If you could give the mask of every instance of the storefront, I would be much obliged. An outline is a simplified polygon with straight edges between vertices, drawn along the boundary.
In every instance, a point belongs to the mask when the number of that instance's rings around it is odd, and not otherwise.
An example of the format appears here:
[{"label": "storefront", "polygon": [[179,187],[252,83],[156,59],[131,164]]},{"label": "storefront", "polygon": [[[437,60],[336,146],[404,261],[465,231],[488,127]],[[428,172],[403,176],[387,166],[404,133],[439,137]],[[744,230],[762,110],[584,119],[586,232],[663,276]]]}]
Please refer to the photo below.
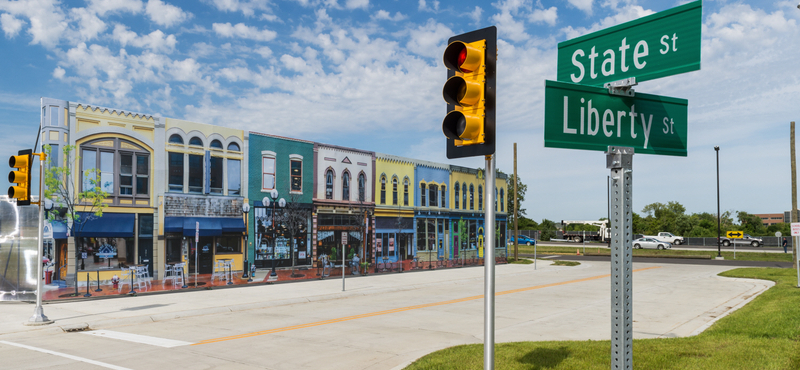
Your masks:
[{"label": "storefront", "polygon": [[214,261],[218,259],[233,259],[234,270],[240,270],[242,265],[242,245],[245,228],[243,219],[239,218],[207,217],[165,217],[164,231],[166,235],[166,262],[179,262],[183,258],[188,259],[189,272],[197,271],[201,274],[209,274],[214,272]]},{"label": "storefront", "polygon": [[[311,265],[312,261],[310,240],[311,204],[284,204],[284,207],[265,207],[262,202],[256,200],[254,208],[255,236],[254,240],[255,250],[255,265],[260,268],[303,266]],[[273,218],[273,210],[277,216]]]},{"label": "storefront", "polygon": [[[331,260],[338,261],[342,261],[342,248],[345,248],[345,259],[349,260],[355,255],[366,256],[366,260],[371,260],[372,252],[369,248],[365,248],[364,240],[365,224],[362,213],[355,212],[351,214],[318,214],[317,219],[317,258],[323,255],[329,256]],[[367,243],[371,238],[367,233]]]},{"label": "storefront", "polygon": [[413,243],[414,237],[413,218],[407,217],[376,217],[376,235],[375,244],[376,257],[378,262],[383,262],[383,257],[388,262],[396,262],[413,258]]}]

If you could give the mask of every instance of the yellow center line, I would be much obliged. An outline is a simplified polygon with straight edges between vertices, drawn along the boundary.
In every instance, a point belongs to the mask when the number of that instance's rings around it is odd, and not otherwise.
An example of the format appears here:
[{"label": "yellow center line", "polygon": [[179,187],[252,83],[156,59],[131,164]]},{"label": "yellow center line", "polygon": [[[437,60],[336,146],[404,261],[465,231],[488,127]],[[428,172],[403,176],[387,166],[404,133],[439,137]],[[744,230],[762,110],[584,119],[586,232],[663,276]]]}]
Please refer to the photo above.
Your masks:
[{"label": "yellow center line", "polygon": [[[207,344],[246,338],[294,330],[307,328],[331,324],[354,320],[419,309],[458,303],[475,300],[482,299],[485,295],[478,295],[451,300],[410,306],[356,315],[290,326],[260,331],[230,336],[204,340],[191,345],[198,345]],[[536,286],[504,291],[495,293],[495,296],[503,295],[551,287],[577,283],[606,278],[612,275],[606,274],[592,277]],[[653,269],[660,268],[661,266],[650,267],[632,270],[638,272]]]}]

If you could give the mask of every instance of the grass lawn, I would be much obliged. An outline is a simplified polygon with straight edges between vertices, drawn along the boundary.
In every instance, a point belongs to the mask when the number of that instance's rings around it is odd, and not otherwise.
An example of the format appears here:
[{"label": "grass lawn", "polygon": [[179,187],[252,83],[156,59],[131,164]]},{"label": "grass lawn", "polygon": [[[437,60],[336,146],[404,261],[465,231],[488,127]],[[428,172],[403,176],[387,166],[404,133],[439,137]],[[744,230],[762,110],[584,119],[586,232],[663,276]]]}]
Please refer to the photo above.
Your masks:
[{"label": "grass lawn", "polygon": [[[633,256],[643,257],[652,256],[657,256],[661,257],[668,256],[703,256],[709,258],[714,258],[719,254],[715,251],[687,250],[667,250],[645,249],[633,249]],[[792,253],[745,252],[736,252],[736,260],[751,261],[792,262]],[[536,250],[538,254],[552,254],[575,255],[578,249],[582,255],[585,251],[581,245],[566,247],[538,246]],[[586,245],[586,253],[594,253],[609,254],[609,248]],[[519,254],[534,254],[534,246],[527,246],[519,245]],[[727,260],[734,260],[734,252],[723,251],[722,256]],[[513,245],[509,249],[509,255],[513,257]]]},{"label": "grass lawn", "polygon": [[[694,337],[661,339],[638,339],[633,341],[633,363],[635,369],[712,369],[717,370],[740,369],[800,369],[800,289],[796,288],[797,276],[794,269],[744,268],[727,271],[719,275],[730,277],[741,277],[773,280],[777,285],[763,293],[747,305],[720,320],[704,332]],[[521,342],[496,344],[495,355],[495,368],[504,370],[527,369],[577,370],[592,369],[610,369],[610,341],[550,341],[546,342]],[[483,343],[453,347],[432,353],[421,358],[406,368],[412,370],[483,369]]]}]

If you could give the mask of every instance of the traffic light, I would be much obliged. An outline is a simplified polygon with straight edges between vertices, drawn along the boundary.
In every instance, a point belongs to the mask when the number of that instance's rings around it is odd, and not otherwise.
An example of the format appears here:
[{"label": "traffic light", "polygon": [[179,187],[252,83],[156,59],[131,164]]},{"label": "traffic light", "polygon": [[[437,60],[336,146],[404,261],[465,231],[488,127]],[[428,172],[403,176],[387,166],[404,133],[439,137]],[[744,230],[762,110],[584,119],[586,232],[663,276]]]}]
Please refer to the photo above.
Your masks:
[{"label": "traffic light", "polygon": [[495,107],[496,85],[496,26],[486,28],[451,37],[443,55],[444,64],[447,68],[448,79],[443,88],[443,96],[447,104],[447,113],[442,124],[442,130],[447,139],[447,155],[449,159],[495,154]]},{"label": "traffic light", "polygon": [[11,185],[8,190],[8,197],[13,198],[17,200],[17,205],[30,205],[31,201],[30,194],[30,187],[32,159],[32,149],[20,150],[16,156],[11,156],[9,160],[9,165],[15,169],[10,172],[8,177],[9,183],[18,185]]}]

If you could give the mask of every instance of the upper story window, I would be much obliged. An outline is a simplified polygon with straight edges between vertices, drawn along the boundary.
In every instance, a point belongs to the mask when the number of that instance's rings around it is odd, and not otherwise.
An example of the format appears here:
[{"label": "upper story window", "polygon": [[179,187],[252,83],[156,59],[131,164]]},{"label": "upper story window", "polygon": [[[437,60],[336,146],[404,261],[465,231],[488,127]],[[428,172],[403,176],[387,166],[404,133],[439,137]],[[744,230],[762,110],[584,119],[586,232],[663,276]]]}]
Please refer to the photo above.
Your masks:
[{"label": "upper story window", "polygon": [[382,204],[386,204],[386,176],[382,175],[380,180],[381,182],[380,199],[380,203]]},{"label": "upper story window", "polygon": [[426,195],[426,184],[424,183],[420,183],[420,206],[422,207],[427,206]]},{"label": "upper story window", "polygon": [[228,145],[227,150],[232,151],[241,151],[240,147],[237,143],[233,142]]},{"label": "upper story window", "polygon": [[302,157],[297,155],[290,155],[290,191],[293,192],[302,193]]},{"label": "upper story window", "polygon": [[483,208],[483,189],[482,185],[479,185],[478,188],[478,210],[482,210]]},{"label": "upper story window", "polygon": [[136,199],[144,199],[149,200],[150,178],[150,153],[142,147],[127,140],[116,138],[103,138],[80,145],[82,178],[81,185],[83,191],[98,187],[109,195],[107,199],[111,199],[111,204],[118,205],[137,205]]},{"label": "upper story window", "polygon": [[342,200],[350,200],[350,175],[348,171],[345,171],[342,176]]},{"label": "upper story window", "polygon": [[326,180],[326,191],[325,193],[326,199],[333,199],[333,171],[330,169],[328,169],[325,176]]},{"label": "upper story window", "polygon": [[500,191],[500,212],[504,212],[504,203],[505,205],[504,198],[504,189],[501,188]]},{"label": "upper story window", "polygon": [[404,205],[407,206],[409,205],[409,180],[406,176],[406,178],[404,178]]},{"label": "upper story window", "polygon": [[433,184],[429,184],[429,206],[432,207],[437,207],[438,205],[438,185]]},{"label": "upper story window", "polygon": [[210,148],[217,149],[223,149],[223,146],[220,140],[216,139],[214,140],[212,140],[209,146]]},{"label": "upper story window", "polygon": [[454,188],[454,209],[459,209],[459,184],[457,181]]},{"label": "upper story window", "polygon": [[237,159],[227,159],[228,195],[241,195],[241,161]]},{"label": "upper story window", "polygon": [[204,193],[204,181],[205,183],[203,167],[204,169],[204,155],[198,155],[188,154],[189,163],[188,192],[191,193]]},{"label": "upper story window", "polygon": [[396,176],[394,176],[392,180],[393,192],[393,205],[398,205],[398,180]]},{"label": "upper story window", "polygon": [[366,177],[364,173],[363,172],[359,174],[358,181],[359,201],[365,201],[366,181]]},{"label": "upper story window", "polygon": [[264,151],[262,154],[262,191],[269,191],[275,188],[275,171],[276,173],[275,158],[276,156],[274,152]]},{"label": "upper story window", "polygon": [[498,190],[499,189],[495,188],[495,192],[494,207],[494,211],[497,212],[498,198]]},{"label": "upper story window", "polygon": [[472,184],[470,184],[469,189],[469,204],[470,210],[474,210],[474,185]]},{"label": "upper story window", "polygon": [[202,146],[203,146],[203,142],[199,137],[195,136],[196,137],[192,137],[189,141],[189,145]]},{"label": "upper story window", "polygon": [[171,144],[184,144],[183,138],[178,134],[174,134],[170,136],[168,142]]},{"label": "upper story window", "polygon": [[211,156],[209,164],[210,164],[210,182],[209,189],[211,194],[222,194],[224,189],[223,178],[223,163],[224,159],[220,157],[215,157]]},{"label": "upper story window", "polygon": [[441,197],[440,195],[441,204],[441,208],[447,208],[446,205],[446,198],[447,200],[446,191],[446,186],[444,185],[442,185],[440,189]]}]

